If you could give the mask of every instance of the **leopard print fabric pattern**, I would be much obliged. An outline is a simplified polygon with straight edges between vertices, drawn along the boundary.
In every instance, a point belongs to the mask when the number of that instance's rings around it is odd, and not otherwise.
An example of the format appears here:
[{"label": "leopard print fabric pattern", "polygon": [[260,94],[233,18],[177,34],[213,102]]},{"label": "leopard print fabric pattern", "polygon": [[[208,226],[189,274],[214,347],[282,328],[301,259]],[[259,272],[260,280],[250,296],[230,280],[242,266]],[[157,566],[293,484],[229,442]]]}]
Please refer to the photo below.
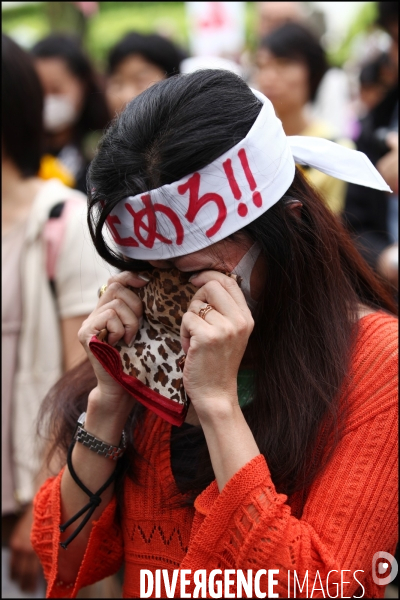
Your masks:
[{"label": "leopard print fabric pattern", "polygon": [[147,386],[156,392],[181,404],[186,404],[186,398],[182,376],[182,370],[179,364],[184,355],[180,341],[180,328],[183,315],[187,311],[192,298],[197,289],[187,281],[190,274],[182,273],[176,269],[170,270],[155,269],[149,273],[150,281],[146,286],[134,290],[142,300],[144,308],[143,323],[137,334],[132,348],[119,344],[115,347],[121,355],[123,369],[125,373],[138,379]]}]

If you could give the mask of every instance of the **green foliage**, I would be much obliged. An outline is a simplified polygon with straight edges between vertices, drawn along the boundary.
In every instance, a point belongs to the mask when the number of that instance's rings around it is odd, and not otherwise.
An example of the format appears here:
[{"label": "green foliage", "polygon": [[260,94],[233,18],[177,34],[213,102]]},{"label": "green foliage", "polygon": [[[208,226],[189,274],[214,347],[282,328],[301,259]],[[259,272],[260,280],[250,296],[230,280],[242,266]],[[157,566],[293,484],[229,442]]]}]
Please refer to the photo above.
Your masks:
[{"label": "green foliage", "polygon": [[334,51],[327,53],[331,64],[337,66],[342,66],[350,57],[354,42],[357,37],[364,32],[368,32],[373,28],[378,15],[377,8],[377,2],[367,2],[360,4],[360,8],[352,23],[350,25],[346,35],[340,47]]},{"label": "green foliage", "polygon": [[[85,44],[89,53],[99,68],[103,68],[108,51],[123,35],[130,31],[135,30],[145,33],[153,31],[164,32],[185,49],[189,51],[189,42],[184,2],[100,2],[98,13],[88,19],[85,37]],[[18,42],[27,32],[25,45],[29,45],[54,30],[78,33],[78,26],[73,17],[73,7],[69,3],[43,2],[2,11],[4,32],[15,35]],[[254,28],[255,22],[255,2],[248,2],[246,6],[246,28],[248,45],[252,48],[255,44]]]},{"label": "green foliage", "polygon": [[[164,32],[184,48],[189,50],[189,43],[184,2],[99,2],[99,12],[88,19],[86,27],[85,44],[89,53],[99,68],[103,68],[109,50],[127,31],[136,30],[144,33],[153,31]],[[80,33],[79,21],[73,13],[74,9],[70,2],[43,2],[41,3],[31,3],[2,11],[3,31],[13,35],[28,46],[47,34],[53,29],[69,32]],[[361,33],[370,29],[376,19],[377,9],[377,2],[360,3],[360,9],[340,47],[328,52],[331,65],[341,66],[348,58],[352,49],[353,40]],[[256,11],[255,2],[246,2],[246,42],[249,50],[254,50],[256,45]]]},{"label": "green foliage", "polygon": [[2,18],[8,22],[10,20],[19,20],[29,18],[30,16],[40,14],[40,4],[44,3],[30,2],[25,3],[25,4],[6,9],[2,8]]},{"label": "green foliage", "polygon": [[256,23],[257,19],[256,4],[255,2],[246,2],[246,45],[249,50],[254,51],[257,45]]},{"label": "green foliage", "polygon": [[134,30],[144,33],[164,30],[171,35],[174,40],[184,48],[188,48],[188,40],[184,4],[180,2],[165,3],[155,2],[103,2],[99,13],[90,19],[86,41],[89,52],[99,65],[103,66],[107,53],[112,46],[128,32]]},{"label": "green foliage", "polygon": [[33,3],[9,9],[2,9],[2,32],[14,35],[19,42],[19,32],[23,38],[26,33],[27,43],[36,41],[50,32],[50,26],[46,17],[40,4]]}]

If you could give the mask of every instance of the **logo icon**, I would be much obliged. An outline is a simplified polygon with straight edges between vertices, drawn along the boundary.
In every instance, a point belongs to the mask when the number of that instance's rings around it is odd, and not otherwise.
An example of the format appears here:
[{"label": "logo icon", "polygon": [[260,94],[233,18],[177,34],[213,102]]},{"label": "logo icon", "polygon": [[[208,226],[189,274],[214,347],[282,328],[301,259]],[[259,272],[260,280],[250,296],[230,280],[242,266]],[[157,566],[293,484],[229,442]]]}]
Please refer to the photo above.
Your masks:
[{"label": "logo icon", "polygon": [[[378,585],[386,585],[392,582],[395,578],[398,572],[398,564],[394,556],[389,553],[381,551],[374,554],[372,561],[372,571],[373,581]],[[385,577],[379,577],[387,573],[389,574]]]}]

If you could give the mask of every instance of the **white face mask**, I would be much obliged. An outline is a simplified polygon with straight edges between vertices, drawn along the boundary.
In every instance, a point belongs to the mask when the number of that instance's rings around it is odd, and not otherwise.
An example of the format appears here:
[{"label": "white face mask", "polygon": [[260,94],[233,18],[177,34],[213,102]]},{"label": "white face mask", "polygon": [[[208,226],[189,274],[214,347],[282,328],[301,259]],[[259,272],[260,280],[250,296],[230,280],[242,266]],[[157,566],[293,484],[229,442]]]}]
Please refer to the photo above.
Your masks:
[{"label": "white face mask", "polygon": [[76,121],[77,112],[73,104],[67,96],[55,95],[46,95],[44,103],[44,112],[43,114],[45,130],[51,133],[57,133],[71,125]]},{"label": "white face mask", "polygon": [[257,242],[252,245],[252,246],[245,254],[233,270],[232,272],[242,278],[241,284],[240,286],[250,310],[254,310],[257,304],[257,303],[251,296],[250,280],[252,272],[261,250],[261,248]]}]

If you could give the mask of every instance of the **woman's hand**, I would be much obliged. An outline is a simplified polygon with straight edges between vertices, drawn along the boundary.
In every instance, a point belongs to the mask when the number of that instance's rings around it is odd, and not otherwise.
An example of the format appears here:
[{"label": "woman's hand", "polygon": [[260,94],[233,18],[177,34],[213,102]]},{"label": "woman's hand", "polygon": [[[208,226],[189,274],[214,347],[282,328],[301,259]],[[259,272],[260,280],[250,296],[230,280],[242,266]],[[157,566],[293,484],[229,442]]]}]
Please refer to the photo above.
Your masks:
[{"label": "woman's hand", "polygon": [[[183,374],[184,386],[197,414],[205,436],[214,472],[220,492],[232,476],[259,453],[256,442],[239,406],[237,392],[237,375],[241,361],[254,325],[253,319],[243,294],[234,280],[221,273],[213,271],[205,271],[191,279],[192,284],[200,288],[193,298],[188,311],[183,317],[181,329],[181,340],[183,348],[187,355]],[[205,320],[198,316],[199,310],[209,303],[214,309],[207,313]]]},{"label": "woman's hand", "polygon": [[31,544],[30,537],[33,521],[32,506],[30,503],[17,522],[13,530],[10,540],[11,559],[10,562],[10,575],[12,580],[16,581],[24,592],[35,592],[37,587],[38,579],[41,570],[39,560]]},{"label": "woman's hand", "polygon": [[[237,389],[237,375],[241,361],[254,325],[253,319],[242,292],[234,280],[216,271],[205,271],[191,279],[192,284],[200,288],[193,298],[188,311],[182,319],[181,332],[181,340],[183,351],[187,354],[183,375],[185,389],[192,402],[200,421],[216,416],[228,414],[234,406],[238,406]],[[208,303],[215,309],[208,312],[204,320],[198,316],[199,310]]]},{"label": "woman's hand", "polygon": [[97,389],[93,390],[89,399],[99,398],[103,404],[106,397],[108,402],[115,403],[119,406],[123,397],[128,397],[131,406],[133,400],[115,380],[110,376],[93,355],[89,347],[89,343],[93,335],[97,335],[101,330],[106,328],[108,332],[108,343],[113,346],[122,339],[128,346],[132,344],[139,328],[143,312],[142,300],[127,286],[140,287],[146,285],[147,281],[141,279],[139,275],[126,271],[109,278],[107,288],[99,300],[96,308],[83,323],[78,335],[80,341],[86,352],[95,372],[98,383]]}]

